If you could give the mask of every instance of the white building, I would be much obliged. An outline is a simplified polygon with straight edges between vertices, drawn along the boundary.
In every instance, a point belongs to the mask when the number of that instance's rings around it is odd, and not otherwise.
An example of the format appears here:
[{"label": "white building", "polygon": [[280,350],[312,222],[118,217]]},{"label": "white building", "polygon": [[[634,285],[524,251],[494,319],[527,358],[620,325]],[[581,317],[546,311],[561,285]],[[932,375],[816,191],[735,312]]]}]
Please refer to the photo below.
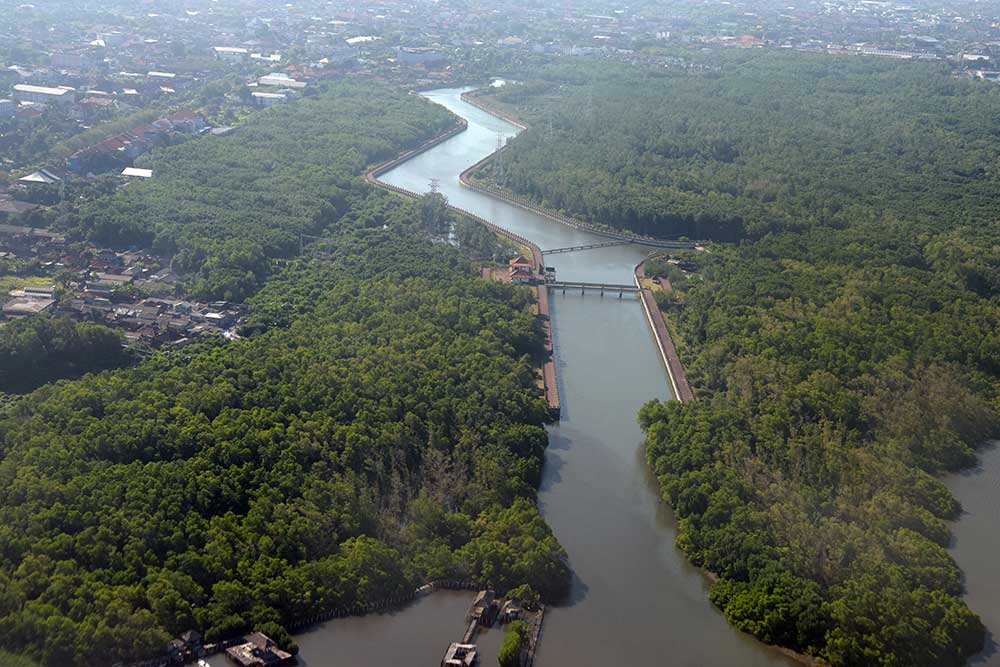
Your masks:
[{"label": "white building", "polygon": [[248,48],[215,46],[213,50],[215,57],[219,60],[230,62],[242,62],[247,60],[250,54]]},{"label": "white building", "polygon": [[283,103],[287,101],[287,95],[279,93],[253,92],[252,94],[252,98],[255,105],[263,107],[269,107],[274,105]]},{"label": "white building", "polygon": [[23,84],[16,84],[13,88],[15,99],[25,102],[44,104],[67,105],[75,102],[75,89],[66,86],[54,87],[56,88]]},{"label": "white building", "polygon": [[283,73],[271,73],[257,80],[260,86],[282,87],[294,89],[301,89],[307,86],[306,82],[297,81],[288,75]]}]

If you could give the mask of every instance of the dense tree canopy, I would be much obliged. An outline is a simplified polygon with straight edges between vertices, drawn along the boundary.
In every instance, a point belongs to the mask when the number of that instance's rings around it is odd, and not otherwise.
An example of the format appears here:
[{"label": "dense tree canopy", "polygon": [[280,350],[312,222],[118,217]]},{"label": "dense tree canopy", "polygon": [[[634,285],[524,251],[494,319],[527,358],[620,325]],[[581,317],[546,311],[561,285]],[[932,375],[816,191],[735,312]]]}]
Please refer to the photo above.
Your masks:
[{"label": "dense tree canopy", "polygon": [[121,334],[104,326],[92,323],[76,323],[68,319],[34,316],[8,322],[0,330],[0,391],[7,392],[28,391],[53,380],[117,367],[130,360]]},{"label": "dense tree canopy", "polygon": [[500,88],[499,99],[518,104],[537,128],[510,141],[511,153],[504,161],[503,186],[593,222],[655,235],[731,240],[823,225],[839,228],[893,215],[928,224],[992,223],[997,176],[995,124],[1000,121],[1000,103],[995,88],[949,78],[945,66],[872,59],[745,52],[725,57],[723,72],[696,76],[667,71],[635,70],[606,63],[555,65],[540,70],[523,85]]},{"label": "dense tree canopy", "polygon": [[[323,611],[403,594],[429,578],[471,576],[509,588],[526,583],[555,596],[565,589],[567,571],[562,552],[532,502],[546,442],[546,408],[535,386],[531,358],[540,343],[528,292],[472,278],[448,264],[451,254],[401,238],[391,265],[431,266],[448,281],[423,276],[359,278],[335,265],[295,263],[270,283],[251,304],[270,327],[246,340],[194,349],[186,359],[157,358],[132,369],[42,388],[3,416],[0,505],[6,519],[0,527],[0,645],[28,650],[50,664],[96,664],[158,653],[169,635],[196,626],[215,637],[269,621],[287,623]],[[376,251],[358,259],[372,268]]]},{"label": "dense tree canopy", "polygon": [[1000,345],[1000,236],[995,159],[1000,143],[992,129],[1000,113],[1000,97],[994,89],[950,79],[936,67],[912,63],[775,54],[741,55],[714,76],[661,78],[641,70],[576,70],[569,78],[527,83],[514,99],[536,127],[514,142],[505,166],[510,186],[601,222],[662,234],[680,232],[744,240],[684,258],[687,272],[665,262],[651,262],[649,271],[671,276],[676,292],[662,298],[698,401],[647,405],[639,418],[647,432],[647,457],[680,521],[678,543],[691,560],[719,575],[710,595],[734,625],[761,638],[819,656],[836,665],[959,665],[982,645],[984,628],[962,600],[961,573],[948,552],[948,521],[961,509],[935,475],[974,463],[976,446],[997,430]]},{"label": "dense tree canopy", "polygon": [[[263,274],[243,282],[239,271],[298,245],[298,231],[328,232],[270,276],[249,302],[250,320],[240,340],[196,344],[125,369],[42,387],[0,412],[0,645],[52,665],[100,665],[159,655],[172,635],[196,627],[213,639],[260,626],[275,631],[319,613],[404,595],[430,578],[473,578],[503,589],[528,585],[551,598],[565,593],[569,577],[564,555],[533,501],[547,439],[543,425],[550,415],[536,385],[535,364],[543,345],[528,289],[479,280],[457,248],[428,241],[420,204],[359,184],[367,161],[380,158],[437,127],[422,103],[372,86],[347,87],[331,96],[263,116],[224,145],[212,138],[179,146],[162,182],[113,197],[106,216],[91,210],[89,228],[114,230],[171,239],[188,253],[202,252],[202,273],[236,279],[243,291],[255,291]],[[274,167],[273,200],[258,191],[269,164]],[[315,218],[328,205],[335,216]],[[174,202],[173,215],[158,211]]]},{"label": "dense tree canopy", "polygon": [[373,194],[359,176],[367,166],[394,156],[403,148],[413,146],[452,124],[455,120],[441,108],[395,90],[364,83],[340,81],[321,94],[256,114],[230,136],[208,136],[156,151],[139,162],[154,171],[154,178],[130,185],[112,197],[89,200],[59,217],[59,224],[97,243],[110,245],[147,244],[166,256],[176,254],[174,269],[193,274],[192,285],[195,296],[240,301],[260,288],[270,269],[269,258],[294,256],[300,248],[300,234],[321,235],[357,204]]}]

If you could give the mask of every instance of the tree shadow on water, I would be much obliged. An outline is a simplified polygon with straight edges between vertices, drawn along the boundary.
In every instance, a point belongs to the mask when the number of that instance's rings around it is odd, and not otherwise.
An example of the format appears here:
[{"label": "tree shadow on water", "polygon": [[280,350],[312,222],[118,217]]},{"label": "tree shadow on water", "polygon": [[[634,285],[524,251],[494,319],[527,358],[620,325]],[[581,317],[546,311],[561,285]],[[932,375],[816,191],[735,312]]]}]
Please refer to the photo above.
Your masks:
[{"label": "tree shadow on water", "polygon": [[969,666],[994,664],[998,651],[1000,648],[996,642],[994,635],[988,628],[986,631],[983,650],[971,658],[968,663]]}]

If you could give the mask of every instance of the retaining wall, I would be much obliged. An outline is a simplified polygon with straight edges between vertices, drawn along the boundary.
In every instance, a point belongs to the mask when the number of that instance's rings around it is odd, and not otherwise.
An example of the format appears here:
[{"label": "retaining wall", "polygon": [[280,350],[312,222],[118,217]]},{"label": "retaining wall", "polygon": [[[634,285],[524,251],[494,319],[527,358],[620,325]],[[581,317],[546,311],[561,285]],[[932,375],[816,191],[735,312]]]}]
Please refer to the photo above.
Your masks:
[{"label": "retaining wall", "polygon": [[675,398],[681,402],[688,402],[694,400],[694,395],[687,380],[685,371],[677,353],[662,313],[651,290],[643,287],[640,281],[645,278],[644,261],[636,266],[634,270],[634,281],[640,293],[640,301],[649,324],[653,332],[661,358],[664,362]]}]

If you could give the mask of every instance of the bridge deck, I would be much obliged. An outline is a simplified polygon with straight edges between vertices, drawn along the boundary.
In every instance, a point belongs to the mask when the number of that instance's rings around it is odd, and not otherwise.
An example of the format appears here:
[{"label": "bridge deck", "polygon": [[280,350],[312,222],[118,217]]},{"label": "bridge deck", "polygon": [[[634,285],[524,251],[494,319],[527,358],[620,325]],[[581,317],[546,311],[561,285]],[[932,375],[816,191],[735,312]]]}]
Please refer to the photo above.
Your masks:
[{"label": "bridge deck", "polygon": [[610,284],[591,282],[558,281],[546,283],[546,286],[555,289],[578,289],[585,290],[587,289],[613,292],[615,291],[622,292],[636,292],[640,290],[634,285],[628,284]]},{"label": "bridge deck", "polygon": [[546,255],[579,251],[591,249],[603,248],[629,244],[631,242],[622,240],[623,241],[613,241],[590,244],[558,248],[541,251]]}]

